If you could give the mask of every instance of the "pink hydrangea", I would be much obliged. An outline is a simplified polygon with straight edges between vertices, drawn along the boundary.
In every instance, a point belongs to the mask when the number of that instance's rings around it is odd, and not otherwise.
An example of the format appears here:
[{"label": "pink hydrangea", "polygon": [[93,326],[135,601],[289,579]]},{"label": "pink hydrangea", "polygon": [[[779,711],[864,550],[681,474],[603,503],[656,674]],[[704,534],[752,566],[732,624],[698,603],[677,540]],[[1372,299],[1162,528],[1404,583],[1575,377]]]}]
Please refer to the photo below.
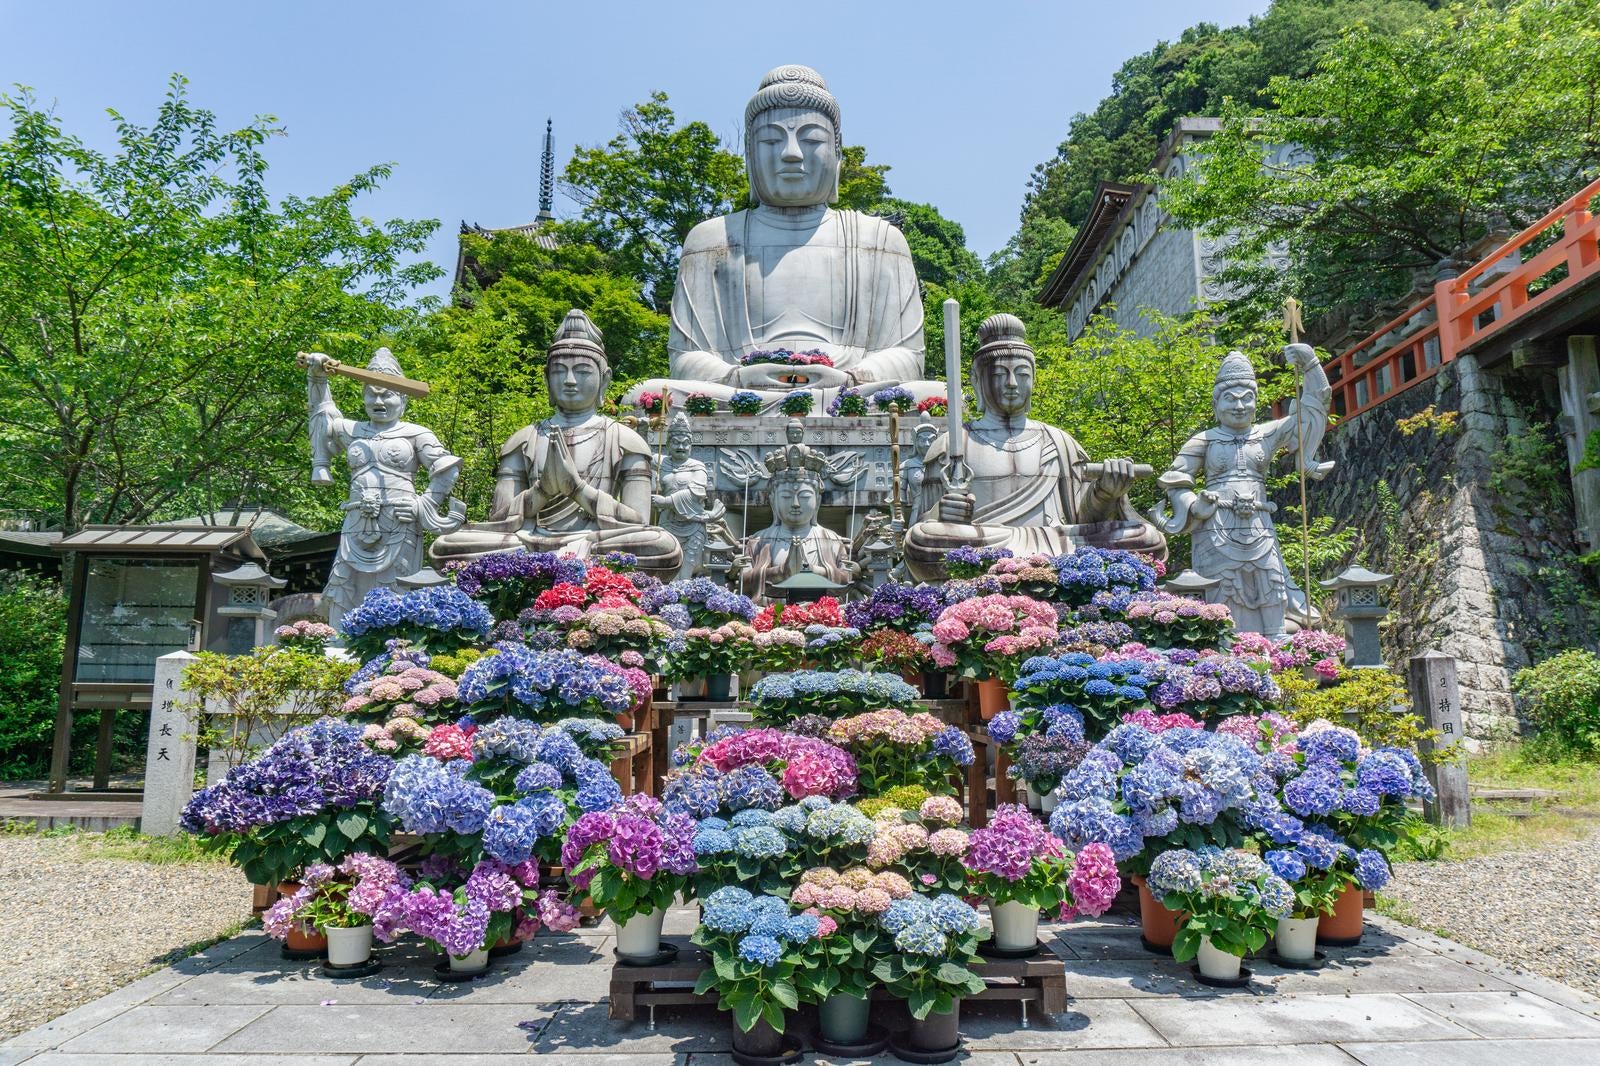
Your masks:
[{"label": "pink hydrangea", "polygon": [[431,756],[442,761],[448,761],[456,759],[472,760],[472,749],[471,738],[476,729],[470,726],[464,729],[454,724],[438,725],[431,731],[423,748],[423,754]]},{"label": "pink hydrangea", "polygon": [[1109,909],[1121,888],[1121,882],[1112,850],[1107,844],[1095,842],[1084,845],[1075,855],[1072,872],[1068,879],[1071,902],[1062,904],[1060,919],[1064,921],[1080,916],[1099,916]]}]

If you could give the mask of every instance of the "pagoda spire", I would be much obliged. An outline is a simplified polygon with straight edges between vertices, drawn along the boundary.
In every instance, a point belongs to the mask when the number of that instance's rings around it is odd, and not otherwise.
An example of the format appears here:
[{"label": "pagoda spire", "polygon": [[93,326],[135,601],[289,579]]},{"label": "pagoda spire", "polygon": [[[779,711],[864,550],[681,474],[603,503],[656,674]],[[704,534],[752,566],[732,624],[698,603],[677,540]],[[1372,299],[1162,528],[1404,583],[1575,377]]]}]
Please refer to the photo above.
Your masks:
[{"label": "pagoda spire", "polygon": [[544,138],[541,165],[540,182],[539,210],[535,221],[542,222],[553,221],[554,160],[553,119],[547,118],[547,124]]}]

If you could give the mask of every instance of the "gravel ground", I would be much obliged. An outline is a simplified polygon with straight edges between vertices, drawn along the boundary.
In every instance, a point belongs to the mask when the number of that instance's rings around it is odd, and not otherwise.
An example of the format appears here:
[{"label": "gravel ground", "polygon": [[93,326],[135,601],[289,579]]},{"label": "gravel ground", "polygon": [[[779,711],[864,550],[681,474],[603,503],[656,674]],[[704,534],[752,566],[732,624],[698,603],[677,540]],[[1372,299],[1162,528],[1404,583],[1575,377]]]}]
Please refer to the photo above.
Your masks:
[{"label": "gravel ground", "polygon": [[167,954],[219,935],[250,914],[250,888],[240,873],[230,866],[207,863],[159,865],[121,860],[82,858],[79,845],[70,838],[0,836],[0,956],[0,1039],[15,1035],[109,992],[168,962]]},{"label": "gravel ground", "polygon": [[1600,994],[1600,831],[1578,841],[1537,850],[1513,851],[1456,861],[1400,864],[1385,894],[1401,902],[1407,920],[1517,966],[1595,994]]}]

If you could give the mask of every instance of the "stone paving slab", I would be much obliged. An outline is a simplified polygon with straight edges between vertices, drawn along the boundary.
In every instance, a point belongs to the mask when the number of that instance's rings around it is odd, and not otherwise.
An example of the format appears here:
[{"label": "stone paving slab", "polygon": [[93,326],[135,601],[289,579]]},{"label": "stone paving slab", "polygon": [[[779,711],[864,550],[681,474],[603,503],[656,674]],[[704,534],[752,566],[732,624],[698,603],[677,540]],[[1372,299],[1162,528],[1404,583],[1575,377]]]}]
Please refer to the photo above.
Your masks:
[{"label": "stone paving slab", "polygon": [[[430,973],[436,957],[415,942],[382,947],[385,971],[361,982],[331,982],[320,977],[316,964],[283,961],[277,945],[257,932],[242,934],[0,1045],[0,1066],[422,1066],[491,1066],[538,1054],[543,1066],[730,1066],[730,1022],[712,1007],[661,1008],[658,1028],[611,1022],[607,1013],[613,929],[606,923],[565,936],[539,938],[517,955],[495,960],[490,975],[465,984],[440,984]],[[1458,1066],[1593,1066],[1600,1061],[1600,1000],[1421,931],[1369,916],[1369,935],[1360,947],[1328,952],[1332,965],[1318,972],[1283,971],[1264,960],[1250,961],[1257,977],[1247,990],[1218,990],[1199,985],[1186,967],[1143,951],[1136,927],[1117,919],[1046,928],[1046,939],[1067,965],[1068,1011],[1023,1028],[1015,1003],[967,1004],[961,1014],[968,1066],[1106,1066],[1137,1060],[1144,1066],[1404,1066],[1434,1062]],[[688,927],[694,914],[686,907],[669,916],[668,929]],[[813,1055],[816,1066],[844,1066]]]}]

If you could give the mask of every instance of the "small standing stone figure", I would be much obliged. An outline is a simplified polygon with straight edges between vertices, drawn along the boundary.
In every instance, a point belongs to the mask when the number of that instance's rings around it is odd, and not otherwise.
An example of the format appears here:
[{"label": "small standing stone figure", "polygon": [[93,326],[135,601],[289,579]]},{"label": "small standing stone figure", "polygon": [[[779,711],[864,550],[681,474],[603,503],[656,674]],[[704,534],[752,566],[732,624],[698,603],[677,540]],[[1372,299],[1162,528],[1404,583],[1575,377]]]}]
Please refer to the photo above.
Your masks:
[{"label": "small standing stone figure", "polygon": [[851,560],[849,544],[837,533],[816,522],[829,469],[826,456],[802,443],[803,425],[791,419],[787,446],[766,456],[765,465],[770,476],[770,496],[773,518],[771,526],[744,539],[738,564],[745,593],[763,599],[770,587],[806,568],[842,586],[852,583],[859,574],[859,566]]},{"label": "small standing stone figure", "polygon": [[720,500],[710,498],[711,478],[705,463],[692,457],[693,432],[687,415],[681,410],[672,418],[667,437],[667,455],[659,469],[658,492],[651,497],[661,527],[676,538],[682,549],[682,559],[676,575],[676,579],[687,579],[697,575],[707,561],[707,548],[715,534],[730,547],[737,542],[726,521],[726,507]]},{"label": "small standing stone figure", "polygon": [[914,519],[918,514],[926,491],[925,486],[930,479],[937,479],[939,474],[928,469],[927,459],[939,431],[925,411],[914,430],[914,453],[900,463],[900,477],[901,504],[909,518]]},{"label": "small standing stone figure", "polygon": [[[1272,515],[1277,507],[1267,497],[1265,481],[1273,457],[1283,450],[1297,456],[1312,477],[1326,476],[1332,465],[1311,462],[1327,428],[1331,388],[1312,347],[1294,343],[1285,347],[1286,357],[1305,381],[1286,417],[1256,425],[1257,383],[1249,359],[1233,351],[1221,363],[1213,390],[1213,413],[1218,425],[1189,439],[1160,480],[1173,512],[1158,507],[1154,517],[1168,536],[1192,532],[1192,567],[1197,573],[1221,582],[1206,592],[1208,601],[1227,603],[1239,630],[1277,637],[1284,635],[1289,615],[1308,615],[1303,593],[1289,575],[1276,540]],[[1203,473],[1204,487],[1196,487],[1196,478]]]},{"label": "small standing stone figure", "polygon": [[[443,534],[457,529],[465,519],[465,505],[449,495],[460,473],[462,459],[450,454],[430,429],[401,420],[408,402],[404,393],[369,383],[362,388],[367,421],[346,419],[333,401],[327,375],[334,361],[323,353],[303,353],[298,359],[307,369],[314,484],[332,484],[331,459],[334,450],[343,450],[350,475],[341,539],[323,595],[323,608],[331,624],[337,626],[343,614],[357,606],[373,587],[389,585],[423,566],[423,533]],[[379,348],[367,365],[368,371],[403,379],[402,369],[388,348]],[[414,478],[419,468],[427,473],[427,490],[418,493]]]}]

